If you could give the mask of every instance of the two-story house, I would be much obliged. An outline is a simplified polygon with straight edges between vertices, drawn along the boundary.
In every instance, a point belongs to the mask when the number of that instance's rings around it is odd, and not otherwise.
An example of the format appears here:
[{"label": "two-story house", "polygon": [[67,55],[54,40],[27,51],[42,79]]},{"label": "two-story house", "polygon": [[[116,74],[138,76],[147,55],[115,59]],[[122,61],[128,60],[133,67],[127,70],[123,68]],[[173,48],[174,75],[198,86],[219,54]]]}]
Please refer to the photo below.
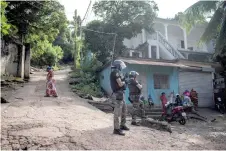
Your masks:
[{"label": "two-story house", "polygon": [[150,58],[157,59],[167,59],[165,60],[182,59],[197,60],[202,61],[212,54],[214,50],[214,44],[212,41],[207,43],[199,44],[198,43],[201,37],[204,32],[207,25],[197,25],[191,29],[191,30],[188,34],[186,31],[176,20],[173,20],[157,18],[155,21],[153,28],[154,28],[155,32],[150,34],[144,30],[139,34],[137,36],[130,39],[125,39],[124,44],[129,50],[129,56],[132,57]]}]

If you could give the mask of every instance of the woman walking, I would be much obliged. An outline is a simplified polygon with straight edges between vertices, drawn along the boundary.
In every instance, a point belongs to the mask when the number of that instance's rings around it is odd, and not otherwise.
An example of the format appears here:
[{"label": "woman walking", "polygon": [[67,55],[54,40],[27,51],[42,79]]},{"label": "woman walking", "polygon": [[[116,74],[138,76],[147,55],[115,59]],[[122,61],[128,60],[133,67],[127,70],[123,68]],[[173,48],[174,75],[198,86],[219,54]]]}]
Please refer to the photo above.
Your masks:
[{"label": "woman walking", "polygon": [[51,96],[58,97],[56,89],[56,84],[55,79],[53,79],[54,74],[52,69],[51,67],[47,67],[47,73],[48,71],[47,78],[46,89],[46,93],[45,97],[49,97]]}]

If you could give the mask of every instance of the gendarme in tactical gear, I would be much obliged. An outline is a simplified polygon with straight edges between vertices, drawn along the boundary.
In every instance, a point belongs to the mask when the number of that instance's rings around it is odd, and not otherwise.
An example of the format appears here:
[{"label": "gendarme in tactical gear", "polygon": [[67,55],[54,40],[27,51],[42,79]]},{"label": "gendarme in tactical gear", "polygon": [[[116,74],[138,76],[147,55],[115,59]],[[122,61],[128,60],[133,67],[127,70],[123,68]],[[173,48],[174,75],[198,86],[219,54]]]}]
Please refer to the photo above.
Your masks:
[{"label": "gendarme in tactical gear", "polygon": [[[120,60],[115,60],[112,64],[112,71],[110,75],[110,80],[112,91],[113,91],[112,100],[113,101],[115,105],[114,112],[114,134],[122,135],[126,135],[121,131],[124,130],[129,130],[129,128],[125,125],[126,123],[126,106],[124,98],[124,90],[126,89],[126,85],[125,78],[122,78],[121,73],[122,70],[126,68],[126,66],[124,62]],[[119,125],[119,119],[121,116],[121,122]]]},{"label": "gendarme in tactical gear", "polygon": [[143,100],[142,102],[140,99],[142,87],[142,85],[137,82],[136,78],[139,74],[139,73],[135,71],[131,71],[129,74],[129,78],[130,78],[128,83],[129,93],[129,99],[132,103],[133,105],[132,122],[131,124],[134,125],[139,126],[140,124],[136,122],[136,117],[138,113],[139,110],[141,110],[142,118],[145,118],[145,113]]},{"label": "gendarme in tactical gear", "polygon": [[129,74],[129,79],[130,77],[128,86],[129,90],[129,95],[141,95],[142,84],[141,86],[136,80],[136,76],[140,74],[135,71],[131,71]]}]

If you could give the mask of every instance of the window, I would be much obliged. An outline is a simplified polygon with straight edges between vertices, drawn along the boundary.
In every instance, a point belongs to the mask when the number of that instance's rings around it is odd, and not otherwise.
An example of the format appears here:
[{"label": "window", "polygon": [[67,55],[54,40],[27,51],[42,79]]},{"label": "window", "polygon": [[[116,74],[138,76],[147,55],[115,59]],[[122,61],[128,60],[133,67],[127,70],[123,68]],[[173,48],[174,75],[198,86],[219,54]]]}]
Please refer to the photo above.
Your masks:
[{"label": "window", "polygon": [[139,53],[137,52],[132,52],[132,57],[139,57]]},{"label": "window", "polygon": [[188,47],[188,49],[193,51],[193,47]]},{"label": "window", "polygon": [[151,57],[154,59],[156,59],[156,55],[157,47],[155,46],[151,46]]},{"label": "window", "polygon": [[103,74],[101,77],[102,81],[104,78]]},{"label": "window", "polygon": [[183,40],[181,40],[181,48],[185,48],[185,44]]},{"label": "window", "polygon": [[169,89],[169,76],[168,75],[160,74],[154,74],[154,89]]}]

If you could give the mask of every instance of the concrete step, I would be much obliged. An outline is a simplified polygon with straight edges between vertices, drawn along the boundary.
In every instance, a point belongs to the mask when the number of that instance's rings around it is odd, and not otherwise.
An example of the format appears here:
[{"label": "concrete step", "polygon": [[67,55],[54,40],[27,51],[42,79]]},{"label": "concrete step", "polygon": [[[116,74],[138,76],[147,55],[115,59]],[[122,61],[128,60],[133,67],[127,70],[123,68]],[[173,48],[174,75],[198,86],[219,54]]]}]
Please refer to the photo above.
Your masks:
[{"label": "concrete step", "polygon": [[146,115],[161,115],[163,113],[161,112],[145,112]]},{"label": "concrete step", "polygon": [[148,118],[152,118],[156,120],[160,119],[161,117],[161,115],[147,115]]}]

